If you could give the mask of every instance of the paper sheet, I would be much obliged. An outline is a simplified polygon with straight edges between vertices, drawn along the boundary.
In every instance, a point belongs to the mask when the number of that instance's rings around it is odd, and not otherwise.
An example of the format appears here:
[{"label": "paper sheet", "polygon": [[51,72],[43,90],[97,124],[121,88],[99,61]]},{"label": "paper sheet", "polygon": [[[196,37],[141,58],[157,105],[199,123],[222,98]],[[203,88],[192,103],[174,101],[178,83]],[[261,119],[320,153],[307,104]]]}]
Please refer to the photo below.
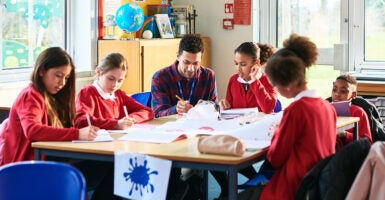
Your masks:
[{"label": "paper sheet", "polygon": [[112,138],[107,130],[103,129],[99,129],[97,133],[97,137],[93,140],[92,141],[86,140],[74,140],[71,142],[77,143],[94,142],[107,142],[112,141],[115,139],[113,138]]}]

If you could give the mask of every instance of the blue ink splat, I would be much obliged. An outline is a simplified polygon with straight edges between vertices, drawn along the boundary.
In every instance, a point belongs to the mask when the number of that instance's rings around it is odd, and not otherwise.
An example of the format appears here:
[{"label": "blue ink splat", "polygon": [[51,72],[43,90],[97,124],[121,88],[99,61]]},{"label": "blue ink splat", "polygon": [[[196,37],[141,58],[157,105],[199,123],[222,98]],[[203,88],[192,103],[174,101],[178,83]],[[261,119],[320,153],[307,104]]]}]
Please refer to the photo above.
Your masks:
[{"label": "blue ink splat", "polygon": [[153,193],[155,189],[153,183],[152,185],[149,181],[150,179],[150,175],[155,174],[153,175],[158,175],[158,171],[151,171],[150,173],[150,168],[147,168],[147,160],[144,160],[144,161],[143,165],[138,165],[137,158],[136,156],[135,159],[135,164],[132,158],[129,159],[130,166],[128,170],[128,172],[124,172],[123,175],[124,176],[126,181],[130,180],[131,184],[132,182],[131,188],[129,192],[130,197],[131,196],[134,188],[135,188],[135,191],[140,191],[140,195],[143,196],[143,192],[142,189],[147,189],[147,193],[149,192],[149,188],[151,193]]}]

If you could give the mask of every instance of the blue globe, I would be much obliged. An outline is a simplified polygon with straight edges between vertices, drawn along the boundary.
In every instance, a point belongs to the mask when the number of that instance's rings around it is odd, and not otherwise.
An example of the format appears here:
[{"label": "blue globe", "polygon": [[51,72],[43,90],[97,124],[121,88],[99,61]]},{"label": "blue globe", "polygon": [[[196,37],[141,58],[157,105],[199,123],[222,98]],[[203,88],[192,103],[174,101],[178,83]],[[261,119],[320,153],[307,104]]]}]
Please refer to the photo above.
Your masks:
[{"label": "blue globe", "polygon": [[126,3],[119,7],[117,11],[116,12],[116,22],[118,27],[125,31],[130,32],[134,32],[138,31],[141,27],[144,21],[144,15],[143,11],[140,6],[136,4],[132,4]]}]

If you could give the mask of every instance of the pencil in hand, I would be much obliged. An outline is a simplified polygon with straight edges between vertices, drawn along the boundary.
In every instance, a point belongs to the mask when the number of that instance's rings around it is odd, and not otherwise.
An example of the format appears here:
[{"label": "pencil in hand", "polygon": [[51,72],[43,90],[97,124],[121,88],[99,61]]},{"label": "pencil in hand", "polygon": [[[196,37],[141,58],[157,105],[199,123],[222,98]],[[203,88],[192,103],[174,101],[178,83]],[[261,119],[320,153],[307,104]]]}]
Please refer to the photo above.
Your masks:
[{"label": "pencil in hand", "polygon": [[87,113],[86,112],[86,117],[88,124],[88,126],[92,127],[90,126],[92,126],[89,114]]},{"label": "pencil in hand", "polygon": [[174,96],[180,101],[184,101],[180,96],[176,95]]},{"label": "pencil in hand", "polygon": [[129,117],[127,109],[125,105],[124,104],[123,109],[124,107],[125,117],[133,123],[136,121],[134,119]]}]

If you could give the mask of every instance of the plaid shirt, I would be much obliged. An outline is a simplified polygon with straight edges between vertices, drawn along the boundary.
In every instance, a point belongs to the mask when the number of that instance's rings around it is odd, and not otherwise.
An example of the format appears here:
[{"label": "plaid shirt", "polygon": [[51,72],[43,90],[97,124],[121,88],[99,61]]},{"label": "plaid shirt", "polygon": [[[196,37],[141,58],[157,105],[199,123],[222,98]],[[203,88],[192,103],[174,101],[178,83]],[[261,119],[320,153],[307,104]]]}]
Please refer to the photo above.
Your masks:
[{"label": "plaid shirt", "polygon": [[[168,115],[176,114],[176,105],[178,100],[175,96],[177,95],[189,101],[194,106],[200,99],[204,100],[217,101],[217,92],[214,71],[208,68],[202,67],[202,66],[198,69],[194,79],[188,80],[179,74],[177,69],[178,61],[175,61],[172,65],[159,70],[153,75],[152,82],[151,90],[152,96],[152,106],[154,110],[155,117],[167,116]],[[184,92],[182,95],[180,91]],[[178,88],[180,84],[181,88]]]}]

